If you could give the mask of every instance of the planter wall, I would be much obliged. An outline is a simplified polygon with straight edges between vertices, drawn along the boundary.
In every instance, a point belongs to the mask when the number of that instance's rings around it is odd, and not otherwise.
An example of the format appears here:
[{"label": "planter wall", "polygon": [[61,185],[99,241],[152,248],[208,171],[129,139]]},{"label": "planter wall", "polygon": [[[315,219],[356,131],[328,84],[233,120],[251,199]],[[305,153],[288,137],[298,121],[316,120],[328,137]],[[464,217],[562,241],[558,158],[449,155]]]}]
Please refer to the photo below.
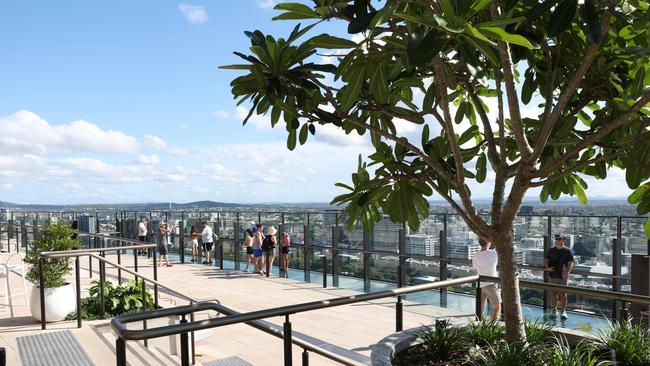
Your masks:
[{"label": "planter wall", "polygon": [[[67,284],[58,288],[45,288],[45,316],[47,322],[52,322],[64,320],[69,313],[76,310],[76,299],[75,290],[72,284]],[[33,318],[38,321],[41,322],[40,303],[40,290],[38,286],[34,285],[31,290],[30,303],[30,308]]]}]

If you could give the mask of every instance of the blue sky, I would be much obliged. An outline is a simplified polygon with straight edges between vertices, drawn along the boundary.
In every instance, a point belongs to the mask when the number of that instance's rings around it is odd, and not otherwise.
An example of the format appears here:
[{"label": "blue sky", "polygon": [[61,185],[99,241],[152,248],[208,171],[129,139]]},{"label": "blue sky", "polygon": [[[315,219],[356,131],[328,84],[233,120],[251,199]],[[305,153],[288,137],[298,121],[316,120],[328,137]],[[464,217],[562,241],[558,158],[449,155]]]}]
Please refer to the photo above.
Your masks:
[{"label": "blue sky", "polygon": [[[256,117],[245,127],[241,126],[243,110],[236,107],[230,93],[229,82],[236,74],[217,66],[238,62],[232,51],[246,51],[250,43],[242,31],[258,29],[277,36],[285,36],[296,23],[291,21],[273,22],[273,0],[253,0],[188,2],[168,1],[5,1],[0,2],[0,201],[27,203],[85,203],[213,200],[231,202],[326,202],[339,192],[333,183],[349,180],[349,173],[355,169],[357,154],[368,152],[368,141],[358,136],[343,136],[330,129],[319,130],[317,137],[294,152],[286,151],[284,130],[271,130],[266,117]],[[607,186],[624,182],[620,173],[614,173],[608,182],[592,183],[591,196],[621,197],[625,192],[613,192]],[[339,33],[338,23],[321,25],[321,32]],[[487,197],[490,186],[476,187],[476,197]],[[404,133],[418,133],[412,126],[402,125]]]}]

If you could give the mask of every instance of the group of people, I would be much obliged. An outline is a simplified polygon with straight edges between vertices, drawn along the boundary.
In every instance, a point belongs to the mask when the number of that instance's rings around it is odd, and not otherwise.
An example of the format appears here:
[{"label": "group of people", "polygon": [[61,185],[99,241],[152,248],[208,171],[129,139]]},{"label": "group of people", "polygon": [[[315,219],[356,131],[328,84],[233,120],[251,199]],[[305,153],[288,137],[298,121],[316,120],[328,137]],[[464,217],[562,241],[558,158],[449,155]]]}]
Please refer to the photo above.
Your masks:
[{"label": "group of people", "polygon": [[[549,282],[553,284],[568,285],[568,279],[574,265],[574,261],[573,254],[570,249],[565,246],[566,240],[566,236],[560,232],[554,235],[555,245],[546,252],[544,260],[544,267],[548,275]],[[480,250],[473,255],[472,262],[472,268],[476,271],[478,275],[497,277],[498,256],[495,250],[491,250],[491,242],[479,238]],[[492,305],[494,318],[500,319],[501,297],[500,289],[498,285],[490,282],[481,282],[481,312],[485,313],[486,301]],[[552,310],[550,315],[553,319],[559,315],[564,321],[569,317],[566,310],[568,299],[567,294],[563,291],[553,290],[551,294],[551,304]]]},{"label": "group of people", "polygon": [[[264,234],[264,224],[256,224],[255,226],[246,230],[244,244],[246,248],[246,267],[244,271],[248,272],[251,264],[253,267],[253,273],[257,273],[261,275],[265,275],[265,258],[268,258],[267,267],[271,268],[275,258],[275,249],[278,247],[277,230],[274,226],[269,227],[268,232]],[[290,236],[284,231],[281,236],[279,245],[281,257],[281,262],[280,269],[286,271],[288,267],[288,261],[289,247],[291,243]]]}]

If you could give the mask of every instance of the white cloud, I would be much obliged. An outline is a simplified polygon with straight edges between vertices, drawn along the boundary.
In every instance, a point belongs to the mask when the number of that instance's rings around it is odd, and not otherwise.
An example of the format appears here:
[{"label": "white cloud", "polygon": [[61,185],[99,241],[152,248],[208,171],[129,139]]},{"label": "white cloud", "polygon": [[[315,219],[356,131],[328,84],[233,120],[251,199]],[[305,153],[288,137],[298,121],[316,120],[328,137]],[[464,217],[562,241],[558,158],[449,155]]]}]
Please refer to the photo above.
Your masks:
[{"label": "white cloud", "polygon": [[179,124],[179,129],[182,131],[187,131],[189,128],[187,124],[186,123],[183,123]]},{"label": "white cloud", "polygon": [[[271,125],[271,121],[270,117],[263,115],[258,115],[253,113],[247,122],[247,125],[253,124],[257,129],[264,130],[268,130],[272,129]],[[242,106],[238,106],[236,112],[236,118],[238,122],[242,123],[248,114],[249,110]]]},{"label": "white cloud", "polygon": [[11,115],[0,118],[0,130],[2,134],[0,138],[0,153],[6,154],[29,153],[40,155],[50,153],[71,152],[78,151],[89,152],[133,154],[139,150],[139,144],[135,138],[127,135],[120,131],[108,130],[102,130],[97,125],[81,120],[74,121],[67,124],[55,125],[51,124],[34,113],[27,111],[20,111]]},{"label": "white cloud", "polygon": [[207,176],[207,178],[215,180],[222,180],[233,177],[237,174],[234,171],[226,167],[219,163],[211,163],[209,164],[204,164],[201,171],[203,175]]},{"label": "white cloud", "polygon": [[213,115],[215,117],[225,119],[230,117],[230,115],[228,112],[221,110],[214,112]]},{"label": "white cloud", "polygon": [[155,155],[139,155],[138,158],[138,162],[144,164],[156,164],[160,163],[160,159],[157,155],[153,154]]},{"label": "white cloud", "polygon": [[296,179],[297,180],[301,182],[305,182],[308,180],[305,177],[301,176],[297,176]]},{"label": "white cloud", "polygon": [[314,136],[317,141],[339,146],[362,146],[367,144],[367,137],[359,135],[354,129],[350,134],[346,134],[343,130],[332,124],[328,124],[324,125],[316,125],[316,132]]},{"label": "white cloud", "polygon": [[183,14],[188,22],[192,24],[199,24],[204,23],[208,21],[208,17],[206,12],[203,6],[182,3],[178,7],[179,11]]},{"label": "white cloud", "polygon": [[275,0],[259,0],[258,2],[258,6],[263,9],[273,9],[277,3],[277,1]]},{"label": "white cloud", "polygon": [[165,178],[166,180],[175,182],[188,180],[187,179],[187,177],[183,175],[175,174],[168,174],[170,175],[166,175]]},{"label": "white cloud", "polygon": [[191,154],[190,150],[169,145],[166,141],[161,138],[157,136],[146,134],[143,139],[143,143],[147,146],[154,149],[163,151],[169,154],[177,156],[186,156]]}]

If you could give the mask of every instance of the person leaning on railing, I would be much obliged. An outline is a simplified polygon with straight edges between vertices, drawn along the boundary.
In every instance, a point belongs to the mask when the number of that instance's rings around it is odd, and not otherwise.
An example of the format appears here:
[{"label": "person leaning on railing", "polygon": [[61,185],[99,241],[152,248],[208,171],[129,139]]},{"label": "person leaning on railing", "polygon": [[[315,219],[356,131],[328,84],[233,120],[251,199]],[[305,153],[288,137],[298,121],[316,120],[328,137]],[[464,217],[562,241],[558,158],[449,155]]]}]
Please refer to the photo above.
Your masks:
[{"label": "person leaning on railing", "polygon": [[[546,254],[544,262],[545,267],[549,274],[549,283],[556,284],[567,285],[569,276],[574,265],[574,261],[573,254],[569,248],[565,247],[566,236],[561,233],[555,234],[555,246],[549,249]],[[556,317],[558,313],[557,306],[558,301],[560,302],[561,312],[561,319],[568,319],[566,310],[568,299],[566,292],[556,290],[552,290],[551,301],[551,305],[553,309],[551,313],[551,317]]]},{"label": "person leaning on railing", "polygon": [[[479,237],[480,250],[473,255],[472,260],[472,269],[476,271],[479,276],[484,276],[497,277],[498,256],[495,250],[490,250],[491,243]],[[493,318],[498,319],[500,314],[501,296],[500,290],[497,284],[486,282],[481,282],[481,314],[484,314],[487,299],[493,305]]]}]

